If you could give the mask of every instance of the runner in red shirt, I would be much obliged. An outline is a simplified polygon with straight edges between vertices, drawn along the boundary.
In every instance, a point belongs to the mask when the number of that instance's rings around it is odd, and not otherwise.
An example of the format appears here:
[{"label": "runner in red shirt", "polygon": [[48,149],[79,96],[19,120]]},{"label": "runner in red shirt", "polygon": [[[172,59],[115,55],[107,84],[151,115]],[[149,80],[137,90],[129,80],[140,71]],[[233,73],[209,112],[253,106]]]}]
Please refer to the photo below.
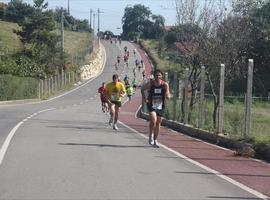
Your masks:
[{"label": "runner in red shirt", "polygon": [[100,97],[101,101],[102,110],[104,113],[109,111],[107,102],[106,93],[107,89],[106,88],[106,84],[107,83],[103,82],[101,87],[98,89],[98,93],[100,93]]}]

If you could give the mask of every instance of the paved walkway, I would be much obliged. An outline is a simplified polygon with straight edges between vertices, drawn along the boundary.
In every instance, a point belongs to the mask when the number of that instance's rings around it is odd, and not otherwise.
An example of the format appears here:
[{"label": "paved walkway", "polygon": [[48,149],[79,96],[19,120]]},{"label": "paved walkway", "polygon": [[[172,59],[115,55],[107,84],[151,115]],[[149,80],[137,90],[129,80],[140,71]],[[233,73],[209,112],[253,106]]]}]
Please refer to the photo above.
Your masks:
[{"label": "paved walkway", "polygon": [[[162,127],[160,133],[158,140],[159,143],[164,145],[185,156],[199,163],[216,171],[218,175],[224,175],[258,192],[270,197],[270,164],[258,160],[234,155],[233,151],[226,149],[192,138],[181,133],[177,133],[165,127]],[[130,103],[126,103],[121,110],[120,121],[148,137],[148,122],[142,119],[135,117],[135,114],[140,106],[141,102],[141,97],[135,95]],[[151,66],[147,57],[141,49],[137,46],[136,46],[146,66],[146,75],[149,75]],[[146,138],[146,143],[148,142]]]}]

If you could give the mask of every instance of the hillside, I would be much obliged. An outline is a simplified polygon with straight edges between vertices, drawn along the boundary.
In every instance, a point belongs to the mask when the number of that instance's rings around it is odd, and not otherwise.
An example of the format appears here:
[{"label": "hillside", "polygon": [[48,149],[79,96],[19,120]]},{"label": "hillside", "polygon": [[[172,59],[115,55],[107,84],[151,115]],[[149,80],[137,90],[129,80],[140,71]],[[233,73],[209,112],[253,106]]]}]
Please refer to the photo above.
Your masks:
[{"label": "hillside", "polygon": [[[8,50],[9,53],[13,53],[17,51],[21,48],[21,43],[18,36],[14,33],[13,34],[13,30],[18,30],[19,26],[15,23],[0,21],[0,50],[4,50],[2,49]],[[79,51],[86,47],[87,44],[89,44],[89,40],[91,39],[89,33],[82,33],[69,31],[65,31],[64,36],[65,36],[64,45],[65,51],[70,54],[74,54]],[[58,35],[59,33],[60,35],[60,31],[56,31]]]},{"label": "hillside", "polygon": [[11,54],[15,52],[21,48],[21,43],[18,37],[13,31],[14,30],[18,30],[19,28],[19,27],[16,23],[12,23],[3,21],[0,20],[0,50],[6,52],[4,53],[9,53]]}]

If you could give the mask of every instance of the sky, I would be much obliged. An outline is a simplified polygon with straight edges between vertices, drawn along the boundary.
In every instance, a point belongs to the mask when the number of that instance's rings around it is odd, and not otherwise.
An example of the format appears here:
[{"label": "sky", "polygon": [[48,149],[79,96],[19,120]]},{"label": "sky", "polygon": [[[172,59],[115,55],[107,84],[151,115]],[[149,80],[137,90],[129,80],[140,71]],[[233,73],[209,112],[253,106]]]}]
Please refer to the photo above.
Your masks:
[{"label": "sky", "polygon": [[[62,7],[68,10],[68,3],[69,1],[70,15],[76,18],[81,20],[85,19],[90,20],[90,8],[97,13],[98,8],[100,11],[100,31],[104,31],[109,30],[116,34],[120,34],[122,31],[122,18],[124,14],[124,10],[126,6],[133,6],[136,4],[141,4],[149,8],[152,14],[158,15],[162,15],[165,19],[165,25],[174,25],[176,22],[176,12],[173,0],[48,0],[44,2],[48,2],[48,6],[51,10],[57,7]],[[23,0],[23,2],[28,3],[32,5],[34,0]],[[97,29],[97,14],[96,13],[95,21],[95,33]],[[8,3],[11,0],[0,0],[0,2]]]}]

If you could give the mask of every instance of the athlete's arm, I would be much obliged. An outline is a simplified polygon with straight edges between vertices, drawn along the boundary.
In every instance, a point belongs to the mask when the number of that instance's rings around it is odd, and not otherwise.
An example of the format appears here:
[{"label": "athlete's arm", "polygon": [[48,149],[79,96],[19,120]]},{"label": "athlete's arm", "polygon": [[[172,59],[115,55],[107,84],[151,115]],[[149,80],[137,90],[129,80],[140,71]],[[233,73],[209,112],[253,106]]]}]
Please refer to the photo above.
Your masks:
[{"label": "athlete's arm", "polygon": [[171,97],[170,94],[169,86],[167,82],[165,82],[165,97],[168,101]]},{"label": "athlete's arm", "polygon": [[150,81],[146,83],[141,86],[141,94],[144,101],[147,102],[147,100],[145,96],[145,91],[150,89]]},{"label": "athlete's arm", "polygon": [[121,89],[120,96],[123,97],[126,95],[126,90],[124,84],[121,84]]},{"label": "athlete's arm", "polygon": [[110,106],[112,104],[109,97],[109,90],[106,85],[105,95],[106,101]]}]

